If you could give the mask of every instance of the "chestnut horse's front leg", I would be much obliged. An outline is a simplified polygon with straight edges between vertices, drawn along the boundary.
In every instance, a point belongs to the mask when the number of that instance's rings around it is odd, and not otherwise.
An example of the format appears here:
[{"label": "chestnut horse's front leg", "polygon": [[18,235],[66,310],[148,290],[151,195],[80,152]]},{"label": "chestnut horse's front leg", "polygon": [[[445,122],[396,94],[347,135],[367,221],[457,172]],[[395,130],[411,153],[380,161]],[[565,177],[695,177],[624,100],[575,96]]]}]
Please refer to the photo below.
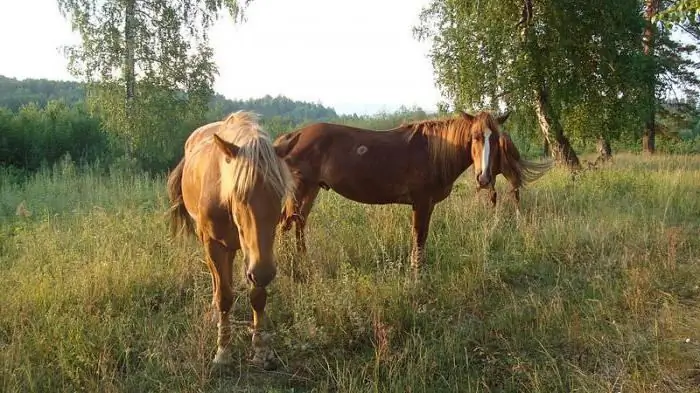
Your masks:
[{"label": "chestnut horse's front leg", "polygon": [[253,287],[250,292],[250,300],[253,311],[252,344],[254,353],[252,363],[266,370],[270,370],[276,368],[274,360],[274,353],[270,344],[270,333],[265,331],[267,327],[265,309],[267,298],[267,293],[265,287]]},{"label": "chestnut horse's front leg", "polygon": [[514,186],[511,191],[512,196],[516,211],[516,217],[521,218],[520,203],[519,188]]},{"label": "chestnut horse's front leg", "polygon": [[497,193],[495,189],[495,183],[496,182],[492,183],[488,189],[489,191],[489,197],[493,208],[497,207],[496,206],[497,200]]},{"label": "chestnut horse's front leg", "polygon": [[430,201],[413,202],[413,241],[411,257],[411,266],[414,274],[414,278],[418,278],[421,267],[423,265],[425,258],[425,245],[427,238],[431,216],[435,205]]}]

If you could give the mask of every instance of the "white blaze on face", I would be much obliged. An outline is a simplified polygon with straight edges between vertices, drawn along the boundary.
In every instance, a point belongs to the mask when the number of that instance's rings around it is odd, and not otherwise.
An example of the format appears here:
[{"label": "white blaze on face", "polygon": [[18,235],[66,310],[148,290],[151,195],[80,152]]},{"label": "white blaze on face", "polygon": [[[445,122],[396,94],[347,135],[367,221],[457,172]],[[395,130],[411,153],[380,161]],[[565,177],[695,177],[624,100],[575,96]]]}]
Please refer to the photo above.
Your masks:
[{"label": "white blaze on face", "polygon": [[490,155],[490,142],[491,130],[487,128],[484,132],[484,140],[482,156],[482,173],[486,173],[489,168],[488,167]]}]

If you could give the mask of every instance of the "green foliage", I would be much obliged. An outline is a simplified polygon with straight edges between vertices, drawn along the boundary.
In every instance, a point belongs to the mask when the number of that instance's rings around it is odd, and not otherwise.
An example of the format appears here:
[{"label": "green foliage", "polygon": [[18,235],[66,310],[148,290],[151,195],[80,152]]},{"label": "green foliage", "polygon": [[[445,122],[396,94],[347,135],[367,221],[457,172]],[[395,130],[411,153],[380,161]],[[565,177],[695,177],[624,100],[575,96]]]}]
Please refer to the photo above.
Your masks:
[{"label": "green foliage", "polygon": [[[77,167],[65,162],[38,173],[21,185],[7,183],[0,175],[0,311],[0,389],[4,392],[46,391],[329,392],[602,392],[697,391],[697,373],[689,368],[700,361],[697,344],[700,273],[697,257],[700,246],[700,162],[697,157],[641,157],[620,154],[605,168],[585,173],[574,183],[566,171],[556,169],[522,193],[523,220],[518,221],[507,202],[490,211],[484,194],[475,197],[469,175],[459,181],[452,196],[436,207],[428,240],[426,276],[422,284],[409,283],[410,207],[394,205],[370,206],[354,203],[328,191],[320,194],[308,228],[309,256],[293,265],[289,233],[276,244],[280,272],[270,287],[267,310],[274,329],[273,344],[283,366],[275,372],[263,372],[246,364],[252,346],[248,328],[234,326],[234,356],[241,362],[222,372],[211,368],[216,344],[216,325],[210,322],[211,283],[197,242],[173,242],[162,215],[167,208],[163,178]],[[233,320],[251,320],[248,298],[240,287],[234,296]],[[21,202],[31,216],[14,215]]]},{"label": "green foliage", "polygon": [[[73,29],[79,32],[82,39],[81,45],[66,48],[70,72],[75,76],[90,83],[92,91],[88,97],[91,107],[99,107],[107,129],[121,140],[126,160],[133,161],[143,148],[144,140],[163,141],[162,134],[152,134],[153,114],[180,124],[191,117],[191,112],[204,113],[212,91],[211,87],[217,70],[213,60],[213,51],[209,45],[207,32],[223,7],[226,8],[235,21],[240,15],[240,3],[235,0],[216,1],[204,0],[103,0],[88,2],[80,0],[58,0],[59,10],[71,20]],[[166,121],[161,127],[170,126]]]},{"label": "green foliage", "polygon": [[[234,19],[238,18],[241,10],[239,2],[235,0],[218,1],[202,0],[158,0],[136,1],[99,0],[92,2],[77,0],[57,0],[60,11],[71,21],[73,29],[81,35],[82,41],[80,45],[65,48],[70,64],[69,69],[76,76],[88,81],[125,82],[124,70],[128,56],[129,44],[133,44],[134,67],[146,79],[171,89],[192,90],[196,85],[211,86],[210,75],[214,67],[211,58],[211,50],[208,46],[207,32],[222,8],[226,8]],[[133,31],[128,30],[125,21],[129,17],[133,18]],[[128,38],[129,34],[134,38],[133,43]]]},{"label": "green foliage", "polygon": [[61,101],[50,101],[43,109],[33,103],[22,106],[18,111],[12,112],[4,108],[0,108],[0,165],[21,168],[32,171],[36,170],[46,165],[51,165],[67,154],[75,160],[90,162],[109,159],[111,143],[110,137],[101,129],[99,119],[91,116],[80,106],[69,107]]},{"label": "green foliage", "polygon": [[423,12],[416,32],[419,39],[433,39],[431,56],[439,86],[456,107],[497,109],[501,103],[521,115],[511,120],[522,124],[534,124],[533,94],[542,84],[547,87],[554,112],[566,126],[567,134],[581,138],[596,137],[602,133],[613,139],[627,127],[636,130],[639,126],[639,97],[644,85],[640,83],[640,75],[646,64],[639,50],[643,20],[638,16],[638,0],[610,1],[569,0],[533,1],[533,14],[526,31],[516,26],[521,14],[523,1],[484,0],[477,2],[434,0]]},{"label": "green foliage", "polygon": [[661,21],[669,28],[676,24],[688,22],[697,22],[700,15],[700,0],[678,0],[671,3],[673,4],[655,16],[654,21]]}]

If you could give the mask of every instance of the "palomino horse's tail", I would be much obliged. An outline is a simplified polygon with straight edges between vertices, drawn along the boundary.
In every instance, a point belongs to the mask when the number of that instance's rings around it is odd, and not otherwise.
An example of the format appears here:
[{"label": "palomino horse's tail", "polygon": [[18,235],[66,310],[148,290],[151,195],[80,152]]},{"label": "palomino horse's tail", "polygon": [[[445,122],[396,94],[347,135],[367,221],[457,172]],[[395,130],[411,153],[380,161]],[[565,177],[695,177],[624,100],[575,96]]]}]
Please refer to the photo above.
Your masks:
[{"label": "palomino horse's tail", "polygon": [[503,161],[514,175],[513,186],[518,187],[524,186],[535,181],[541,177],[552,168],[554,163],[551,159],[539,162],[526,160],[521,157],[519,152],[508,133],[501,132],[499,142],[503,156]]},{"label": "palomino horse's tail", "polygon": [[168,176],[167,183],[168,194],[171,205],[168,212],[170,219],[171,234],[174,236],[181,235],[185,229],[188,234],[194,234],[194,223],[185,206],[182,193],[182,178],[185,161],[184,157]]}]

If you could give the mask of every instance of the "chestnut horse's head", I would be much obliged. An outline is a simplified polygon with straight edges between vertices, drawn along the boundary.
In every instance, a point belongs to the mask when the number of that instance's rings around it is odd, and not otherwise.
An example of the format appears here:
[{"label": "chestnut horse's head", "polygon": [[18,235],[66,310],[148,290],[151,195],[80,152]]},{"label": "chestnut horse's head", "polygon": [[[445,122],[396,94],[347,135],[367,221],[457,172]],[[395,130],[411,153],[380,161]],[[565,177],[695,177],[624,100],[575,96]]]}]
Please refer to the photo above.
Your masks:
[{"label": "chestnut horse's head", "polygon": [[488,112],[481,112],[476,115],[470,115],[460,110],[460,114],[465,118],[471,121],[471,128],[470,132],[471,144],[471,153],[474,164],[474,172],[476,176],[476,180],[480,187],[487,187],[494,179],[493,169],[498,164],[499,156],[498,144],[500,132],[500,126],[507,120],[509,113],[500,116],[495,118]]}]

